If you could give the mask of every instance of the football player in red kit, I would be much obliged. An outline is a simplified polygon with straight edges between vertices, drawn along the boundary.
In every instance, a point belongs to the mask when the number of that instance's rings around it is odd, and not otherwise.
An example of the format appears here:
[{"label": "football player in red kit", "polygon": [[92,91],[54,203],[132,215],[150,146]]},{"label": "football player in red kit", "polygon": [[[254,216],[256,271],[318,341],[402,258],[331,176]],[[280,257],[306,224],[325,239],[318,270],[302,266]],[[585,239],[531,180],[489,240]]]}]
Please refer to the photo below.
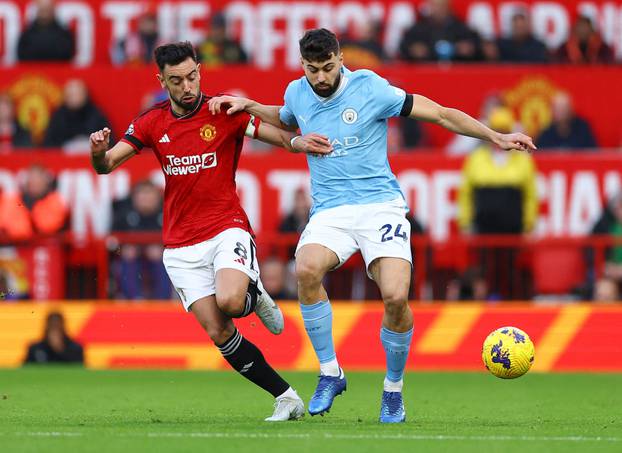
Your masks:
[{"label": "football player in red kit", "polygon": [[161,164],[165,179],[163,239],[165,247],[163,261],[169,276],[186,310],[191,312],[206,331],[230,365],[243,376],[270,393],[276,398],[275,411],[268,421],[281,421],[300,418],[304,413],[304,403],[286,381],[271,368],[260,351],[237,331],[232,318],[247,316],[254,311],[271,333],[278,334],[283,330],[283,317],[280,310],[261,285],[255,247],[251,227],[236,193],[235,175],[244,137],[249,136],[290,150],[324,154],[332,150],[327,138],[311,134],[289,143],[294,134],[273,127],[246,113],[212,115],[208,108],[208,97],[200,91],[200,69],[192,44],[186,42],[164,45],[155,49],[155,57],[159,70],[157,77],[162,87],[167,90],[169,99],[155,105],[134,119],[122,139],[109,150],[110,129],[106,128],[90,135],[92,165],[99,174],[108,174],[145,147],[151,148]]}]

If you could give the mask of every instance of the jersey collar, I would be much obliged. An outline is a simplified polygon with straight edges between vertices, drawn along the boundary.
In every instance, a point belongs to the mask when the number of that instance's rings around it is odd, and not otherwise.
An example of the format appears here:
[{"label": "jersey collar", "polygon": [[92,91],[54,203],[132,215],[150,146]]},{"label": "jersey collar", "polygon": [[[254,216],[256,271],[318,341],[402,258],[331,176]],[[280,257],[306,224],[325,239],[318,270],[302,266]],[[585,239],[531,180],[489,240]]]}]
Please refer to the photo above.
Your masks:
[{"label": "jersey collar", "polygon": [[342,66],[341,71],[341,78],[339,86],[335,92],[331,96],[325,97],[320,96],[310,87],[312,93],[320,103],[325,103],[329,102],[339,96],[343,92],[349,81],[349,76],[352,72],[345,67],[346,66]]},{"label": "jersey collar", "polygon": [[202,92],[200,92],[199,97],[199,99],[194,109],[186,114],[182,115],[177,114],[172,108],[172,104],[171,103],[170,110],[171,113],[177,120],[184,119],[194,116],[200,109],[202,105],[204,100],[204,96]]}]

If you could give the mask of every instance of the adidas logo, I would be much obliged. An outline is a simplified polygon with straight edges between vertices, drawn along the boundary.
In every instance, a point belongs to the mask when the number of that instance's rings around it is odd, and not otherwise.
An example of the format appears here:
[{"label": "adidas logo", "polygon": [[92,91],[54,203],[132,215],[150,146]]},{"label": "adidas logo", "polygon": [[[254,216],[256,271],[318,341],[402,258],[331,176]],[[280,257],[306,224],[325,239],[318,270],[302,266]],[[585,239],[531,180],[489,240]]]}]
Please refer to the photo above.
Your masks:
[{"label": "adidas logo", "polygon": [[239,372],[242,374],[246,372],[253,366],[254,362],[250,362],[250,363],[245,364],[241,370]]},{"label": "adidas logo", "polygon": [[170,143],[170,140],[167,134],[165,133],[161,138],[159,141],[159,143]]}]

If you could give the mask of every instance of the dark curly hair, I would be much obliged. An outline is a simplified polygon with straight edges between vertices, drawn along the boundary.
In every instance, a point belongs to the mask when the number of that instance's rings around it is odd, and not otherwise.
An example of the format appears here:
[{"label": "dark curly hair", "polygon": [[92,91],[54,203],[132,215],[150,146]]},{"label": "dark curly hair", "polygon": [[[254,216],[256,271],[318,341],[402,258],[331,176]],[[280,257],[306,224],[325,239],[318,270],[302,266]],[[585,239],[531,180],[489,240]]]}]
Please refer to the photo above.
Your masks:
[{"label": "dark curly hair", "polygon": [[336,35],[332,32],[324,28],[308,30],[299,42],[301,56],[306,60],[313,62],[322,62],[331,59],[331,54],[338,55],[340,46]]},{"label": "dark curly hair", "polygon": [[154,57],[161,73],[166,65],[176,65],[181,63],[188,58],[192,58],[196,62],[198,61],[194,47],[189,41],[172,43],[159,46],[154,50]]}]

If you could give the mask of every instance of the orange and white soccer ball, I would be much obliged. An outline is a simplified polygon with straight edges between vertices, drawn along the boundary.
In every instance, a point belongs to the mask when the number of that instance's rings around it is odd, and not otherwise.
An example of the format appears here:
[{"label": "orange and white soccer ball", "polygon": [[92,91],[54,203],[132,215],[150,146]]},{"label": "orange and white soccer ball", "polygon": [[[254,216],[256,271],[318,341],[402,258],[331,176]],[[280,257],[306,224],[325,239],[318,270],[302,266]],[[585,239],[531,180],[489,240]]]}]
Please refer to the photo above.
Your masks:
[{"label": "orange and white soccer ball", "polygon": [[526,373],[533,364],[535,352],[533,343],[527,334],[523,331],[515,327],[508,326],[497,329],[488,335],[484,342],[482,352],[482,359],[487,369],[494,375],[500,378],[507,379],[511,379],[519,377]]}]

